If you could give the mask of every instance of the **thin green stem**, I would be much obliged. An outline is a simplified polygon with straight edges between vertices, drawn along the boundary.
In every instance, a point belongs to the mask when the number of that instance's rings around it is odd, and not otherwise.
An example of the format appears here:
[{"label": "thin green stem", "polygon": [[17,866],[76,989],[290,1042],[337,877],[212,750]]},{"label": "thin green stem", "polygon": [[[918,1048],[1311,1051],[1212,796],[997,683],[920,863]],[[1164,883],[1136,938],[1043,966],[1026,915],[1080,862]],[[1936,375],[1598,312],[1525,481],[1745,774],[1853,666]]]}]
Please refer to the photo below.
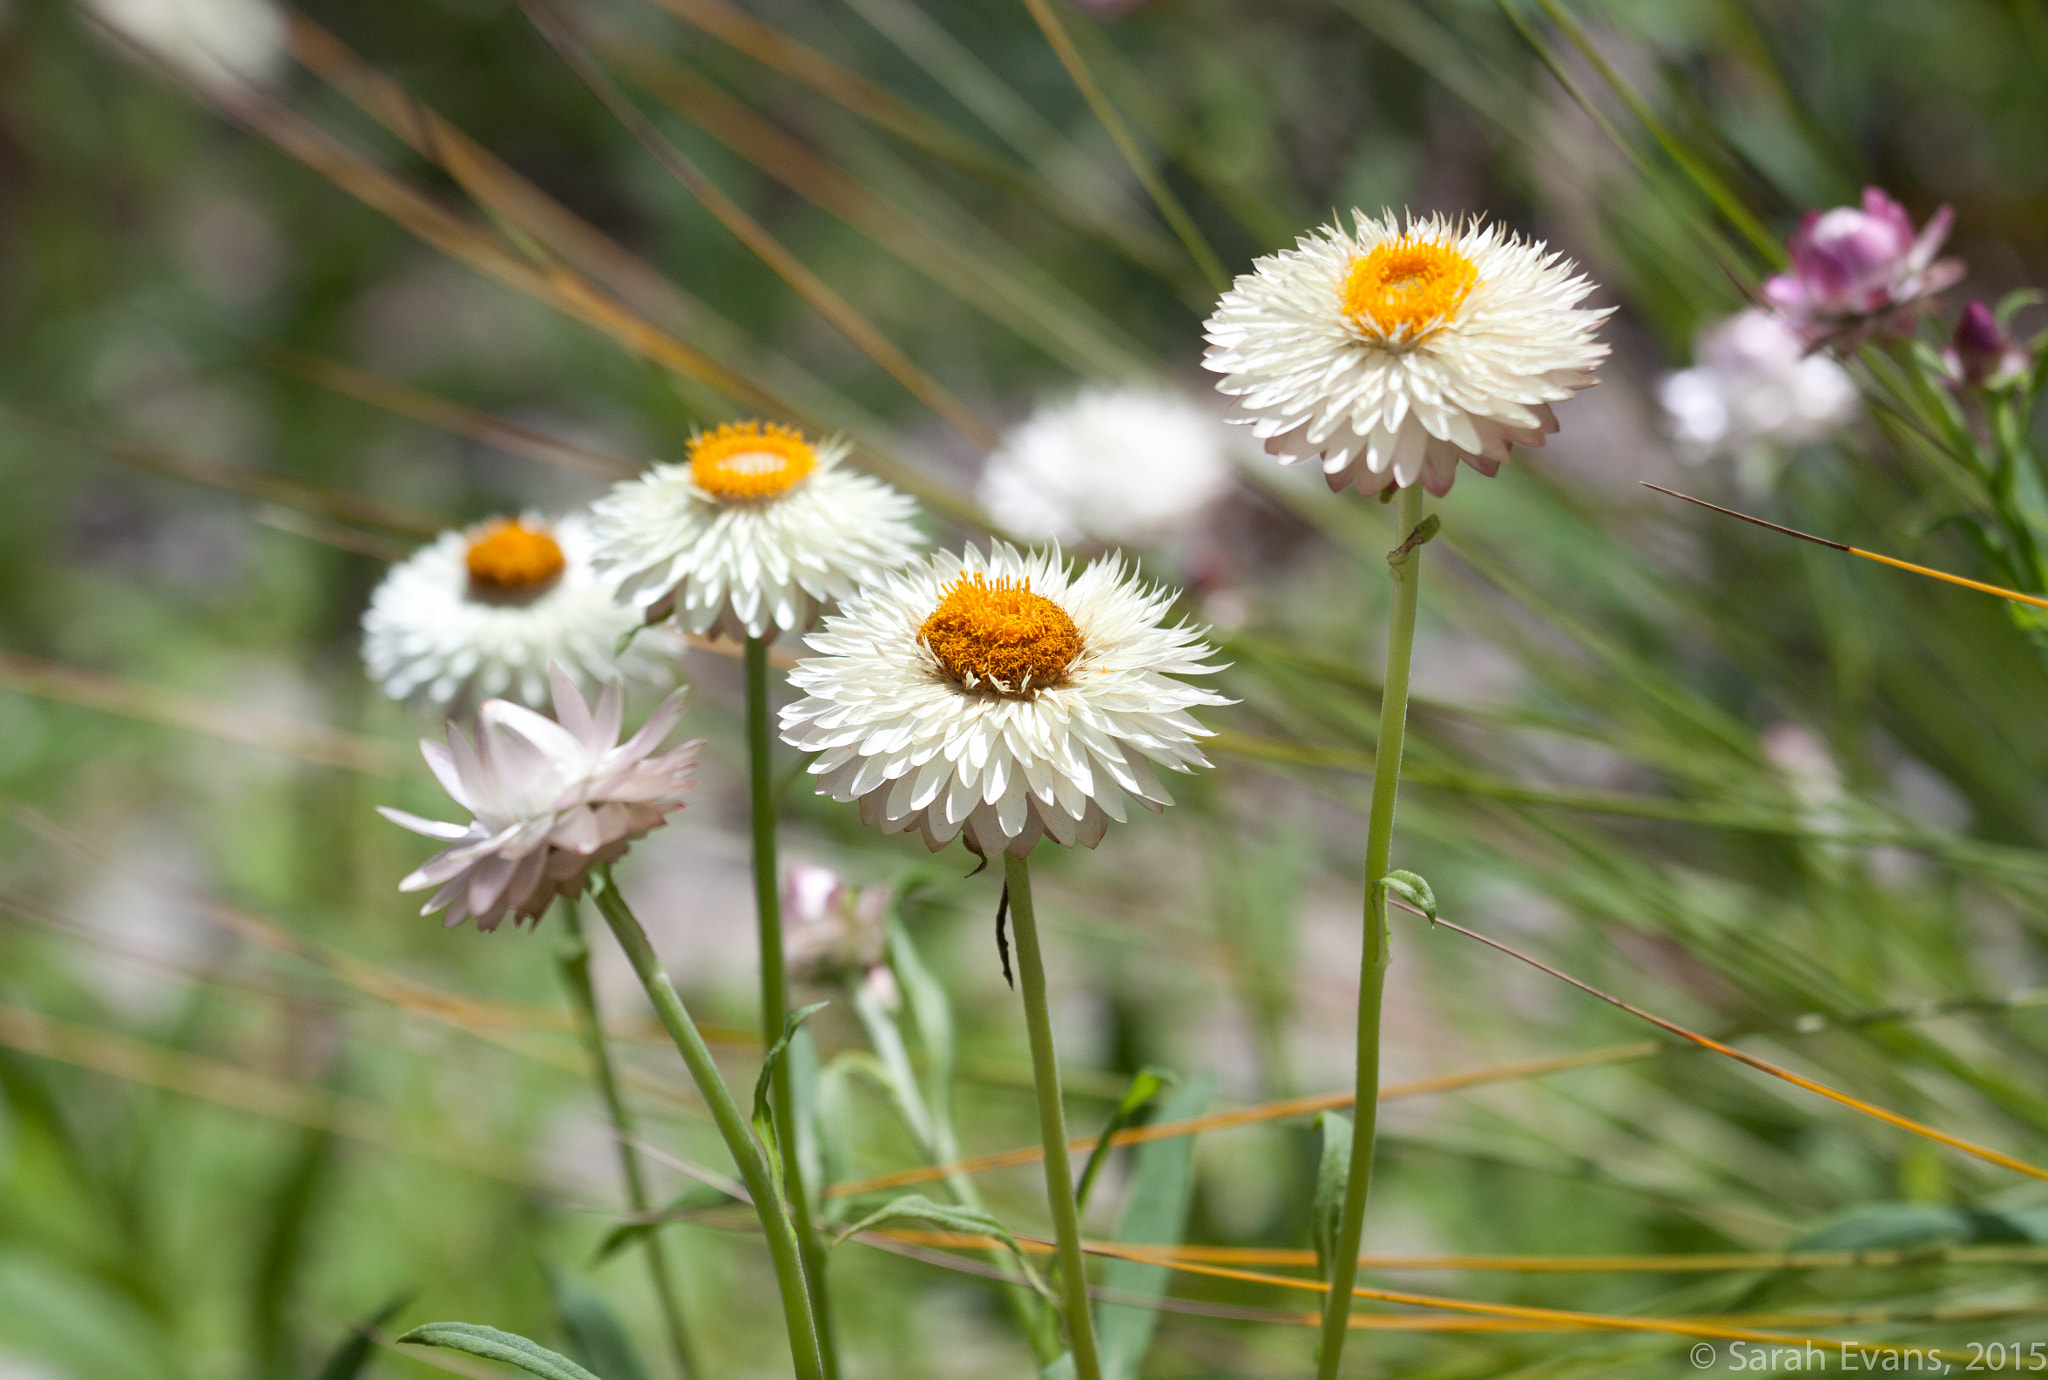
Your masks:
[{"label": "thin green stem", "polygon": [[739,1171],[765,1233],[776,1277],[798,1380],[827,1380],[796,1231],[768,1161],[674,986],[653,951],[647,936],[616,886],[608,867],[599,867],[594,874],[594,899],[644,987],[658,1016],[688,1068]]},{"label": "thin green stem", "polygon": [[[635,1120],[619,1085],[605,1038],[589,967],[589,949],[582,933],[578,902],[566,897],[559,905],[568,939],[556,962],[617,1141],[617,1151],[628,1204],[634,1216],[644,1218],[652,1206],[639,1153],[634,1143],[636,1132]],[[657,1231],[649,1231],[644,1238],[644,1250],[655,1295],[680,1373],[688,1380],[703,1374],[681,1307],[664,1244]]]},{"label": "thin green stem", "polygon": [[1055,1230],[1064,1310],[1077,1380],[1102,1380],[1089,1303],[1080,1228],[1042,958],[1027,861],[1005,853],[1004,861],[1010,918],[1016,945],[1019,986],[1024,1005],[1037,1095],[1048,1197]]},{"label": "thin green stem", "polygon": [[[768,692],[767,640],[750,636],[745,645],[746,691],[752,846],[760,958],[761,1019],[764,1049],[780,1038],[788,1010],[787,979],[784,959],[776,840],[777,810],[771,755],[772,733]],[[783,1153],[784,1188],[798,1236],[828,1380],[837,1380],[839,1371],[828,1297],[825,1254],[812,1224],[809,1198],[802,1177],[788,1061],[786,1057],[771,1073],[771,1107]]]},{"label": "thin green stem", "polygon": [[1403,544],[1388,560],[1395,596],[1387,652],[1367,846],[1365,916],[1358,1009],[1355,1120],[1352,1151],[1338,1233],[1331,1256],[1331,1287],[1323,1319],[1318,1380],[1336,1380],[1348,1329],[1374,1154],[1379,1093],[1380,1021],[1385,972],[1389,964],[1385,890],[1379,885],[1388,872],[1404,738],[1418,593],[1420,545],[1406,544],[1422,521],[1421,487],[1412,485],[1400,491],[1398,528]]}]

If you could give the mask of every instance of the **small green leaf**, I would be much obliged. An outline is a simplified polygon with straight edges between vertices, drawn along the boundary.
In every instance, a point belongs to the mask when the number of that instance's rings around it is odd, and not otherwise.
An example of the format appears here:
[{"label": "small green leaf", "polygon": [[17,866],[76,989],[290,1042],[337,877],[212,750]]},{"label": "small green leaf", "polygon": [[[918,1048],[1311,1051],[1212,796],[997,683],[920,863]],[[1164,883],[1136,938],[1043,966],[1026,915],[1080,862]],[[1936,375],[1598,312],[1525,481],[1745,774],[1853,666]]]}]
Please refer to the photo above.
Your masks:
[{"label": "small green leaf", "polygon": [[1328,1281],[1336,1249],[1344,1198],[1348,1182],[1353,1143],[1352,1121],[1338,1112],[1323,1112],[1317,1122],[1322,1139],[1322,1149],[1311,1213],[1312,1233],[1320,1277]]},{"label": "small green leaf", "polygon": [[1387,873],[1376,884],[1384,891],[1400,897],[1427,917],[1433,926],[1437,919],[1437,902],[1430,884],[1419,873],[1398,870]]},{"label": "small green leaf", "polygon": [[414,1328],[397,1339],[398,1343],[438,1347],[515,1366],[544,1380],[601,1380],[596,1375],[576,1363],[521,1336],[482,1325],[456,1322],[436,1322]]},{"label": "small green leaf", "polygon": [[[1130,1184],[1115,1230],[1115,1240],[1127,1244],[1177,1245],[1183,1240],[1193,1179],[1193,1137],[1177,1137],[1141,1143],[1132,1158]],[[1105,1380],[1133,1380],[1143,1373],[1145,1359],[1162,1314],[1153,1304],[1167,1292],[1172,1272],[1162,1265],[1121,1258],[1105,1261],[1100,1278],[1105,1290],[1128,1302],[1102,1302],[1096,1306],[1097,1335]],[[1202,1114],[1213,1092],[1213,1079],[1202,1074],[1161,1095],[1154,1115],[1174,1121]]]},{"label": "small green leaf", "polygon": [[1441,522],[1438,515],[1430,514],[1419,523],[1398,546],[1388,553],[1387,559],[1390,563],[1398,561],[1435,537],[1440,530]]},{"label": "small green leaf", "polygon": [[1119,1104],[1104,1127],[1088,1158],[1076,1190],[1077,1211],[1084,1213],[1095,1183],[1112,1150],[1112,1138],[1132,1122],[1135,1117],[1162,1089],[1178,1083],[1178,1076],[1168,1069],[1145,1067],[1136,1074]]},{"label": "small green leaf", "polygon": [[593,1254],[592,1265],[601,1264],[624,1248],[645,1238],[667,1224],[667,1219],[738,1201],[726,1192],[706,1184],[694,1183],[660,1209],[660,1220],[648,1220],[623,1223],[608,1233]]},{"label": "small green leaf", "polygon": [[993,1215],[979,1209],[937,1202],[919,1195],[908,1195],[894,1200],[841,1230],[834,1240],[834,1245],[891,1221],[906,1220],[928,1223],[947,1231],[965,1234],[990,1236],[1000,1240],[1014,1255],[1033,1289],[1057,1308],[1057,1302],[1016,1239]]},{"label": "small green leaf", "polygon": [[830,1002],[819,1002],[788,1013],[781,1034],[767,1052],[758,1075],[753,1098],[753,1125],[769,1160],[772,1179],[780,1185],[783,1175],[782,1153],[772,1113],[771,1092],[774,1071],[787,1052],[796,1033],[810,1016],[823,1009]]},{"label": "small green leaf", "polygon": [[375,1333],[411,1301],[413,1294],[409,1291],[395,1296],[371,1315],[355,1325],[346,1339],[332,1352],[320,1371],[318,1380],[355,1380],[366,1366],[375,1349]]},{"label": "small green leaf", "polygon": [[1841,1214],[1822,1227],[1796,1240],[1789,1249],[1796,1251],[1906,1250],[1952,1246],[2023,1243],[2033,1239],[2026,1225],[1998,1213],[1940,1204],[1895,1202],[1860,1205]]}]

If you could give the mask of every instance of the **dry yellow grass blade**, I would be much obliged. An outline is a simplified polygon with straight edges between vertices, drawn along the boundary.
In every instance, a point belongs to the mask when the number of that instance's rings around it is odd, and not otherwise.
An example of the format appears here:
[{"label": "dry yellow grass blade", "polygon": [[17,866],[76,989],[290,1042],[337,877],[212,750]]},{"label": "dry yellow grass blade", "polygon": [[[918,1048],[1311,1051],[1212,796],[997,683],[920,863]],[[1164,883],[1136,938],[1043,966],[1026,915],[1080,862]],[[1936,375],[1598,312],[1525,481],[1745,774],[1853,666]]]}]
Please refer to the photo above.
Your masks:
[{"label": "dry yellow grass blade", "polygon": [[650,0],[654,4],[767,67],[798,82],[862,118],[985,183],[1028,201],[1034,208],[1087,235],[1098,238],[1140,266],[1171,279],[1178,261],[1170,242],[1131,232],[1093,215],[1093,211],[894,94],[724,0]]},{"label": "dry yellow grass blade", "polygon": [[[1466,936],[1556,978],[1688,1042],[1717,1053],[1872,1118],[1985,1161],[2035,1179],[2048,1180],[2048,1170],[1999,1151],[1950,1134],[1846,1094],[1649,1013],[1496,940],[1435,916],[1428,917],[1432,925]],[[1394,904],[1417,915],[1423,913],[1396,898]]]},{"label": "dry yellow grass blade", "polygon": [[0,649],[0,689],[20,693],[187,731],[302,761],[386,779],[412,779],[418,775],[410,755],[391,744],[324,726],[290,721],[174,691]]},{"label": "dry yellow grass blade", "polygon": [[529,18],[565,62],[642,145],[728,231],[775,272],[796,293],[912,395],[976,446],[991,450],[998,439],[985,423],[769,232],[703,172],[624,96],[545,0],[521,0]]},{"label": "dry yellow grass blade", "polygon": [[[1942,1264],[1998,1266],[2048,1264],[2048,1246],[1959,1246],[1932,1252],[1927,1248],[1798,1252],[1738,1252],[1683,1255],[1360,1255],[1360,1268],[1383,1270],[1522,1273],[1705,1273],[1852,1268]],[[1318,1264],[1314,1251],[1305,1249],[1190,1245],[1142,1247],[1143,1251],[1174,1260],[1205,1264],[1312,1269]],[[999,1241],[975,1234],[909,1229],[885,1229],[894,1239],[938,1248],[983,1251],[1002,1245]],[[1050,1253],[1053,1243],[1024,1240],[1025,1250]]]},{"label": "dry yellow grass blade", "polygon": [[370,529],[422,541],[432,539],[443,526],[434,517],[368,497],[329,489],[297,478],[189,455],[149,441],[105,435],[9,406],[5,409],[14,418],[98,451],[119,462],[148,473],[223,492],[352,527]]},{"label": "dry yellow grass blade", "polygon": [[402,417],[491,446],[508,453],[607,481],[631,477],[640,467],[626,459],[460,404],[338,361],[280,346],[264,351],[268,361],[281,370],[322,387]]},{"label": "dry yellow grass blade", "polygon": [[248,1069],[9,1005],[0,1005],[0,1046],[267,1118],[320,1130],[400,1153],[428,1159],[544,1192],[553,1192],[493,1145],[453,1141],[442,1132],[420,1137],[402,1136],[383,1109],[368,1102],[271,1078]]},{"label": "dry yellow grass blade", "polygon": [[[1380,1100],[1385,1102],[1569,1070],[1648,1058],[1669,1047],[1660,1042],[1648,1041],[1565,1055],[1514,1062],[1388,1086],[1381,1090]],[[1305,1096],[1119,1131],[1110,1143],[1122,1146],[1197,1134],[1202,1132],[1287,1119],[1350,1106],[1356,1100],[1350,1090]],[[1035,1163],[1044,1155],[1043,1146],[1027,1146],[936,1166],[919,1166],[865,1179],[828,1185],[822,1192],[828,1197],[843,1197]],[[1098,1138],[1081,1138],[1069,1141],[1069,1152],[1079,1155],[1094,1150]]]},{"label": "dry yellow grass blade", "polygon": [[1026,6],[1081,94],[1213,290],[1221,293],[1231,282],[1220,261],[1185,208],[1146,155],[1122,117],[1100,87],[1049,0],[1024,0]]},{"label": "dry yellow grass blade", "polygon": [[[652,267],[546,194],[310,20],[294,15],[288,43],[295,58],[450,177],[481,206],[520,232],[522,249],[546,254],[544,265],[554,279],[573,269],[615,296],[611,309],[637,319],[637,330],[621,322],[607,332],[633,350],[638,339],[666,340],[709,361],[711,356],[683,343],[659,323],[701,326],[710,313]],[[801,382],[807,395],[822,390],[813,380],[792,380],[786,389],[720,364],[729,386],[714,378],[698,379],[744,408],[826,433],[843,428],[821,414],[829,409],[862,437],[857,458],[864,468],[970,527],[986,528],[986,520],[969,500],[879,449],[872,424],[855,426],[852,405],[836,395],[817,399],[813,407],[800,406],[791,393]],[[542,300],[581,319],[580,313],[545,295]],[[660,353],[647,353],[656,363],[674,364]]]},{"label": "dry yellow grass blade", "polygon": [[696,72],[679,62],[624,45],[613,45],[605,55],[648,92],[765,173],[864,235],[877,247],[1001,325],[1081,373],[1136,377],[1149,370],[1129,349],[1103,337],[1048,300],[1048,293],[1024,284],[868,186]]}]

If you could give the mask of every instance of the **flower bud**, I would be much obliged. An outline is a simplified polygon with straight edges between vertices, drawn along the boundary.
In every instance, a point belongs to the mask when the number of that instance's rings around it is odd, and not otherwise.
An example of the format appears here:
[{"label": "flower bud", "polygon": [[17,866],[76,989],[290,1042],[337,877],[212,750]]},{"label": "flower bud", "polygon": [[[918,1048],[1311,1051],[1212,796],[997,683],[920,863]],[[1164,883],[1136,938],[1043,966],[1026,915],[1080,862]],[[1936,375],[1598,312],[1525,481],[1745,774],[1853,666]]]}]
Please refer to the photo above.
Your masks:
[{"label": "flower bud", "polygon": [[1961,387],[1989,389],[2006,388],[2032,370],[2033,354],[2000,325],[1993,311],[1982,300],[1973,300],[1964,308],[1943,359],[1951,381]]}]

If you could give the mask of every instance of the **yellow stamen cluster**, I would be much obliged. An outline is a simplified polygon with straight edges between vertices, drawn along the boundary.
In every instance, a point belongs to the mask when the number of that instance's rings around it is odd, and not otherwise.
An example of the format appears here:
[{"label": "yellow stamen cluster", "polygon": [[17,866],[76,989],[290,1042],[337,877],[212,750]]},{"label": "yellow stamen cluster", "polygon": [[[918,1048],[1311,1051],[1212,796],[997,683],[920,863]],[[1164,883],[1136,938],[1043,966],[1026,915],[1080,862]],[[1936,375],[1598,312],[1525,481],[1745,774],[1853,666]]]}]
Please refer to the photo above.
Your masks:
[{"label": "yellow stamen cluster", "polygon": [[1342,310],[1356,325],[1392,343],[1414,343],[1454,314],[1478,282],[1477,268],[1472,261],[1446,244],[1402,238],[1379,244],[1353,261],[1342,288]]},{"label": "yellow stamen cluster", "polygon": [[1005,576],[991,583],[982,575],[964,573],[944,590],[942,601],[919,629],[918,638],[954,678],[971,688],[987,687],[1011,695],[1057,686],[1084,647],[1080,633],[1070,616],[1054,602],[1031,592],[1028,578],[1019,583]]},{"label": "yellow stamen cluster", "polygon": [[486,597],[511,598],[533,597],[551,587],[561,576],[567,564],[560,546],[544,528],[526,526],[517,519],[504,519],[483,526],[470,539],[465,559],[472,589]]},{"label": "yellow stamen cluster", "polygon": [[807,477],[816,467],[816,454],[797,429],[776,424],[750,422],[726,424],[695,438],[688,447],[691,478],[698,487],[725,501],[737,502],[755,501],[780,495]]}]

